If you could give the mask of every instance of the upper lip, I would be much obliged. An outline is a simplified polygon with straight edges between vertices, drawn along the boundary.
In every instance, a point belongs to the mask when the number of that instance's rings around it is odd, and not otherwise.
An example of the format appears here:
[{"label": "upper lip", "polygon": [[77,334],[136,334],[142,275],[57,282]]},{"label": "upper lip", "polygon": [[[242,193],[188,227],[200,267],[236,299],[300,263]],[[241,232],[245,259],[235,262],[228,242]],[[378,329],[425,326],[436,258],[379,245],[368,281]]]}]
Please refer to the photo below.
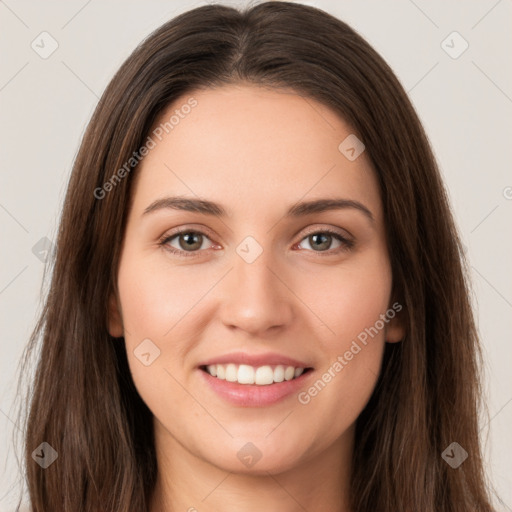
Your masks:
[{"label": "upper lip", "polygon": [[213,357],[198,366],[207,366],[217,364],[226,364],[231,363],[240,365],[241,364],[257,367],[268,365],[275,365],[292,366],[296,368],[306,368],[311,367],[306,363],[302,362],[290,357],[276,353],[266,353],[255,355],[242,352],[234,352],[234,353],[222,355],[223,356]]}]

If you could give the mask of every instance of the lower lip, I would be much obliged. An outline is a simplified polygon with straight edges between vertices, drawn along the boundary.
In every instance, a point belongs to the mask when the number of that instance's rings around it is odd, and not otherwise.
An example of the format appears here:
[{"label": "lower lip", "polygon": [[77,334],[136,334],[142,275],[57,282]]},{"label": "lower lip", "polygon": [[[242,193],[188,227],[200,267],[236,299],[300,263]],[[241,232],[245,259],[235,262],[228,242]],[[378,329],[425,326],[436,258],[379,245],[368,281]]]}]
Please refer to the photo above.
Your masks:
[{"label": "lower lip", "polygon": [[216,392],[218,395],[232,404],[244,407],[262,407],[271,405],[277,403],[298,392],[313,372],[310,370],[300,376],[289,381],[285,381],[268,385],[251,385],[241,384],[220,379],[212,376],[206,371],[200,369],[198,370],[212,390]]}]

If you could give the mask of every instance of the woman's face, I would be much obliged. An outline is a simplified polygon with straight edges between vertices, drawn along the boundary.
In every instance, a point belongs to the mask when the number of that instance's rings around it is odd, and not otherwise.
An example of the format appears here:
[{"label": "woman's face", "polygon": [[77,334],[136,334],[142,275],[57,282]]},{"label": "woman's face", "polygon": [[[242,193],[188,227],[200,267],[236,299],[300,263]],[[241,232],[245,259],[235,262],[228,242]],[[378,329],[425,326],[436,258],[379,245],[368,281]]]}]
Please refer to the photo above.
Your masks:
[{"label": "woman's face", "polygon": [[[118,273],[118,296],[111,299],[109,331],[114,337],[124,336],[130,369],[138,392],[153,414],[158,448],[172,452],[174,446],[225,471],[258,473],[283,471],[322,456],[326,449],[350,445],[355,421],[369,399],[379,374],[385,340],[395,342],[403,336],[391,295],[392,279],[377,181],[366,153],[342,118],[318,102],[296,94],[250,86],[226,86],[185,95],[164,112],[147,142],[148,153],[138,168]],[[319,200],[341,201],[338,206],[325,207]]]}]

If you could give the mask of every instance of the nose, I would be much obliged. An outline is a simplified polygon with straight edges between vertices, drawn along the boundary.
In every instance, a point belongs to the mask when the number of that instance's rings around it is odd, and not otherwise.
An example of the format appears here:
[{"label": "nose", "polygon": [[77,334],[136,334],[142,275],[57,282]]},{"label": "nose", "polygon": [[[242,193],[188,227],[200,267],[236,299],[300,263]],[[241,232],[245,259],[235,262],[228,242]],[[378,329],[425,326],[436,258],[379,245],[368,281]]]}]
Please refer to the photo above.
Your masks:
[{"label": "nose", "polygon": [[220,311],[222,322],[230,329],[238,329],[255,336],[262,336],[270,330],[279,331],[292,322],[294,313],[294,296],[286,282],[285,276],[280,273],[276,261],[272,259],[271,250],[264,250],[256,260],[251,263],[247,262],[235,252],[233,256],[233,268],[226,277],[223,287]]}]

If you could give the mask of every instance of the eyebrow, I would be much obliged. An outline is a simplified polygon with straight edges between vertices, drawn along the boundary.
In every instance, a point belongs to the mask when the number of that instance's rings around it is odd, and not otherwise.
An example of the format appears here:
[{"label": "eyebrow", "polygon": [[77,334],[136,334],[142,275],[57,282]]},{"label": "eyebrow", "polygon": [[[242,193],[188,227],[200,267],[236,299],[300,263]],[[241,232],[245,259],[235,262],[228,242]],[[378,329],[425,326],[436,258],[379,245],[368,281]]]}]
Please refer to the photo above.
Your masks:
[{"label": "eyebrow", "polygon": [[[174,196],[176,197],[165,197],[156,200],[147,207],[142,214],[143,216],[156,211],[164,209],[169,209],[182,211],[195,212],[206,215],[222,217],[227,217],[227,211],[219,204],[208,200]],[[355,209],[361,212],[372,222],[374,222],[374,217],[371,211],[361,203],[350,199],[337,198],[335,199],[320,199],[309,201],[299,202],[291,206],[285,214],[285,217],[303,217],[315,213],[319,213],[332,210],[351,209]]]}]

